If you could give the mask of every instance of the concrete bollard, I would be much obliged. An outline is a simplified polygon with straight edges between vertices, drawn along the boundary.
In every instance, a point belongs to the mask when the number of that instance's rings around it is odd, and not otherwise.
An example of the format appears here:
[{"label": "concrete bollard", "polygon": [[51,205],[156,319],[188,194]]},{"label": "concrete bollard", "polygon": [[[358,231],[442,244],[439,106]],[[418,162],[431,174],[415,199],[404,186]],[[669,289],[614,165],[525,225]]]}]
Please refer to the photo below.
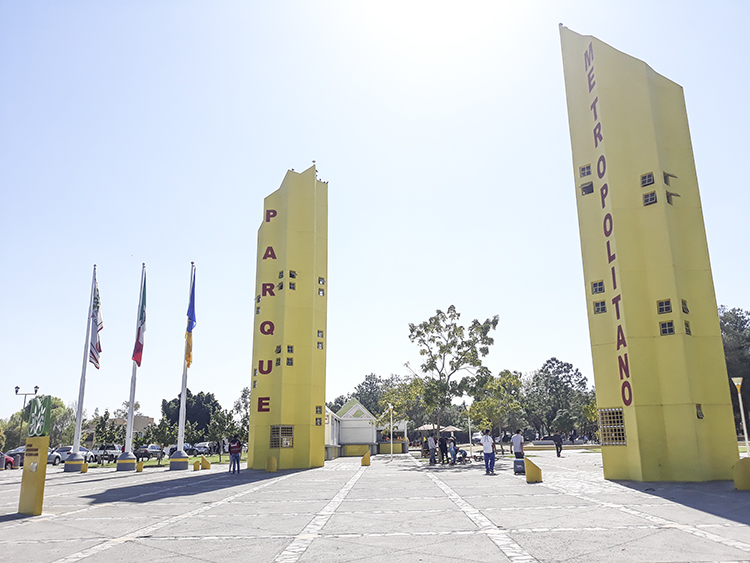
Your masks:
[{"label": "concrete bollard", "polygon": [[273,456],[268,456],[266,462],[266,471],[269,472],[276,472],[277,470],[277,463],[278,465],[277,459]]},{"label": "concrete bollard", "polygon": [[136,463],[136,472],[143,472],[144,464],[145,463],[141,461]]},{"label": "concrete bollard", "polygon": [[200,461],[195,461],[193,465],[194,471],[198,471],[202,468],[201,467]]},{"label": "concrete bollard", "polygon": [[741,458],[733,467],[733,477],[736,490],[750,490],[750,458]]},{"label": "concrete bollard", "polygon": [[205,456],[201,456],[200,465],[201,463],[201,469],[206,470],[211,468],[211,464],[207,459]]},{"label": "concrete bollard", "polygon": [[361,465],[364,466],[370,466],[370,451],[367,451],[363,457],[362,456]]},{"label": "concrete bollard", "polygon": [[524,460],[525,467],[526,481],[528,483],[538,483],[542,482],[542,473],[540,468],[530,460],[526,457]]},{"label": "concrete bollard", "polygon": [[88,463],[84,462],[81,465],[81,473],[87,473],[88,471]]}]

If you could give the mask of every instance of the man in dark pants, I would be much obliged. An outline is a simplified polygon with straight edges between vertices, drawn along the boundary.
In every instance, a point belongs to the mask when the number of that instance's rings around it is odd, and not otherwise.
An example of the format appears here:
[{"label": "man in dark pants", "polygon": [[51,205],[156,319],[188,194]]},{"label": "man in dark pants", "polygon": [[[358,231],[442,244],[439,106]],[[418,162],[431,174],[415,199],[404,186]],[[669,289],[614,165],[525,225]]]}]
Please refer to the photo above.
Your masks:
[{"label": "man in dark pants", "polygon": [[447,439],[441,435],[438,441],[440,454],[440,464],[444,464],[448,462],[448,452]]},{"label": "man in dark pants", "polygon": [[552,439],[555,444],[556,449],[557,457],[560,457],[561,455],[562,448],[563,444],[563,440],[561,434],[560,436],[560,431],[556,432]]}]

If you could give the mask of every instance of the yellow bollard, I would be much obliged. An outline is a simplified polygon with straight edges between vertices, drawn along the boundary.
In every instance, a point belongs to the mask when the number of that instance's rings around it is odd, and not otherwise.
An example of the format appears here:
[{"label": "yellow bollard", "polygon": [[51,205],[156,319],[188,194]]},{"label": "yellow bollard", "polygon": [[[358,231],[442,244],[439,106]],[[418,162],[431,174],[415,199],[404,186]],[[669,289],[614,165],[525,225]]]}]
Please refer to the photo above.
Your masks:
[{"label": "yellow bollard", "polygon": [[370,451],[367,451],[363,457],[362,456],[361,465],[364,466],[370,466]]},{"label": "yellow bollard", "polygon": [[276,472],[277,470],[277,459],[273,456],[268,456],[266,462],[266,471],[269,472]]},{"label": "yellow bollard", "polygon": [[194,471],[198,471],[201,469],[200,465],[200,461],[195,461],[193,465],[194,469]]},{"label": "yellow bollard", "polygon": [[201,465],[201,469],[206,470],[211,468],[211,464],[207,459],[205,456],[201,456],[201,460],[200,461]]},{"label": "yellow bollard", "polygon": [[528,458],[524,458],[526,481],[528,483],[538,483],[542,482],[542,473],[540,468],[530,460]]},{"label": "yellow bollard", "polygon": [[87,473],[88,469],[88,463],[84,462],[81,465],[81,473]]},{"label": "yellow bollard", "polygon": [[735,463],[732,469],[733,471],[733,477],[736,490],[750,490],[750,458],[742,458],[737,462]]},{"label": "yellow bollard", "polygon": [[136,472],[143,472],[144,462],[140,461],[141,462],[137,462],[136,467]]}]

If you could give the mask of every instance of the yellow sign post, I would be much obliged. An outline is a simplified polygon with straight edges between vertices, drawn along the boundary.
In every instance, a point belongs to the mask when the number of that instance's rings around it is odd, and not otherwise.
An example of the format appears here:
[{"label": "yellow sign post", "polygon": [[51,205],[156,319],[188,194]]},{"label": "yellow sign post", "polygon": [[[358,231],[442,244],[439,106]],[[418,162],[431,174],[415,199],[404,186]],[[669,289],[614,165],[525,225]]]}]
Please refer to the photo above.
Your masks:
[{"label": "yellow sign post", "polygon": [[26,442],[20,499],[18,513],[32,515],[40,515],[42,512],[49,442],[49,436],[29,437]]},{"label": "yellow sign post", "polygon": [[48,453],[50,420],[49,416],[51,403],[50,396],[34,399],[30,406],[29,436],[26,441],[23,468],[21,491],[18,510],[19,514],[40,515],[42,512]]}]

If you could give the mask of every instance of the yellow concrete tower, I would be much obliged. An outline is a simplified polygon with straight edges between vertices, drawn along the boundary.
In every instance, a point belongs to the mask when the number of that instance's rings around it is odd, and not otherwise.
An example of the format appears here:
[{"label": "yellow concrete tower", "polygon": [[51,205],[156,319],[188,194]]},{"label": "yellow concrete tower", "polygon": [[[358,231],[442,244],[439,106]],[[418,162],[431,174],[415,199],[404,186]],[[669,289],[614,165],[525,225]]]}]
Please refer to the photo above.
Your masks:
[{"label": "yellow concrete tower", "polygon": [[301,173],[288,171],[279,189],[264,199],[263,220],[258,232],[258,246],[254,320],[252,397],[249,434],[248,468],[261,469],[276,467],[280,469],[320,467],[324,464],[325,450],[324,441],[326,350],[327,274],[327,184],[318,180],[314,166]]},{"label": "yellow concrete tower", "polygon": [[638,60],[620,52],[593,37],[580,35],[560,26],[578,212],[605,478],[653,481],[700,481],[732,478],[731,467],[739,458],[701,205],[682,88]]}]

